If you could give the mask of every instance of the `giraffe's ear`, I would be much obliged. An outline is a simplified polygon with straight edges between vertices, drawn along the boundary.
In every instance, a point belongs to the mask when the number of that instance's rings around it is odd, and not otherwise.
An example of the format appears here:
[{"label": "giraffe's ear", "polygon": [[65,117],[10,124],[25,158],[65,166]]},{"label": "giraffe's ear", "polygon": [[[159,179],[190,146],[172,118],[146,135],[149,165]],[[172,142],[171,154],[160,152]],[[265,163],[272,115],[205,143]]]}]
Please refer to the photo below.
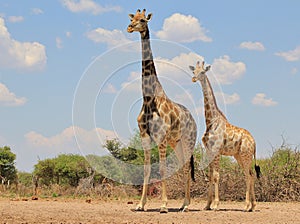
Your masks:
[{"label": "giraffe's ear", "polygon": [[131,20],[134,18],[134,14],[130,14],[128,15]]},{"label": "giraffe's ear", "polygon": [[195,70],[195,67],[193,66],[189,66],[190,70],[193,71]]},{"label": "giraffe's ear", "polygon": [[206,67],[205,72],[209,71],[211,67],[211,65],[210,65]]},{"label": "giraffe's ear", "polygon": [[150,21],[152,19],[152,15],[154,14],[150,13],[148,14],[146,19],[148,20],[146,21]]}]

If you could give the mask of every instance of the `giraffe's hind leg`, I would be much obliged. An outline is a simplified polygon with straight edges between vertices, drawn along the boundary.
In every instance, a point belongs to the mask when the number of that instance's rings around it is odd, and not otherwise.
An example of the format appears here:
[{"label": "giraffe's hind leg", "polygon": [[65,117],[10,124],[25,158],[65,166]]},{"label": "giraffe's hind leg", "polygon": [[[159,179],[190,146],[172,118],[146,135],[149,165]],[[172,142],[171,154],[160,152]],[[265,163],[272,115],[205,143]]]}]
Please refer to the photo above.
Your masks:
[{"label": "giraffe's hind leg", "polygon": [[184,150],[185,148],[183,145],[183,144],[182,140],[178,142],[175,148],[175,153],[179,162],[179,169],[183,168],[182,169],[184,177],[184,181],[185,187],[184,185],[185,191],[185,196],[184,201],[182,205],[179,210],[185,212],[189,211],[188,210],[188,207],[190,203],[190,181],[191,177],[190,172],[190,159],[185,159],[188,157],[190,158],[192,154]]},{"label": "giraffe's hind leg", "polygon": [[256,204],[254,196],[254,185],[253,187],[254,181],[254,177],[253,173],[251,169],[251,165],[252,159],[248,159],[251,158],[251,157],[239,155],[240,156],[235,156],[235,157],[239,164],[242,168],[244,172],[245,177],[246,187],[245,204],[244,211],[253,211],[254,208]]},{"label": "giraffe's hind leg", "polygon": [[250,211],[255,211],[256,204],[255,193],[254,187],[255,183],[255,176],[252,171],[251,169],[252,174],[251,172],[251,178],[250,193],[251,207]]}]

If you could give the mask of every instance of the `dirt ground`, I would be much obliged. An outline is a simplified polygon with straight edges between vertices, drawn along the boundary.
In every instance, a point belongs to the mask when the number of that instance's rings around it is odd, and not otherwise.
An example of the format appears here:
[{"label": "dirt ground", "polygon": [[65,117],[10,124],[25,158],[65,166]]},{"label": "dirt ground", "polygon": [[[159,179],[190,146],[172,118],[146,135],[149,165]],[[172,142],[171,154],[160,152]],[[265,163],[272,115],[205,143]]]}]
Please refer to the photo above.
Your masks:
[{"label": "dirt ground", "polygon": [[62,199],[44,199],[34,200],[28,199],[27,201],[21,200],[0,199],[0,223],[14,224],[17,223],[81,223],[113,223],[120,224],[130,223],[143,224],[141,223],[154,224],[159,223],[163,224],[196,223],[200,224],[233,223],[257,224],[264,223],[277,224],[291,223],[295,224],[300,222],[300,203],[258,203],[256,212],[246,212],[242,210],[244,203],[240,202],[221,202],[219,211],[204,211],[205,201],[198,201],[194,200],[190,206],[190,211],[183,213],[178,211],[182,201],[170,200],[168,204],[169,210],[168,214],[159,214],[160,200],[149,200],[146,206],[147,212],[136,212],[132,211],[135,207],[138,201],[125,200],[117,201],[104,201],[94,200],[88,201],[84,200]]}]

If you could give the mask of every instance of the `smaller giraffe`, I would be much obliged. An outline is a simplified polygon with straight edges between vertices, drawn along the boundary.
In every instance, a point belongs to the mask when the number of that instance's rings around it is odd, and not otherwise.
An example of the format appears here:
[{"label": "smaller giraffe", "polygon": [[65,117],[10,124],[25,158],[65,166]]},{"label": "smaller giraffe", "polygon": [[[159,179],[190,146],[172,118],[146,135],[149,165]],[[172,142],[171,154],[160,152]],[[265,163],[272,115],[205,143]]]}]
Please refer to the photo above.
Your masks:
[{"label": "smaller giraffe", "polygon": [[257,177],[259,179],[260,171],[260,167],[256,163],[256,144],[254,139],[248,131],[242,128],[234,126],[228,122],[224,114],[220,110],[217,105],[213,90],[206,74],[209,70],[211,66],[204,67],[204,61],[201,66],[199,62],[197,62],[196,67],[190,65],[190,68],[193,72],[194,75],[192,79],[193,82],[200,81],[204,97],[206,128],[202,141],[207,151],[208,157],[211,161],[209,168],[209,178],[208,201],[205,210],[210,210],[213,199],[213,183],[215,186],[215,196],[214,203],[212,207],[214,210],[218,210],[219,200],[218,186],[219,184],[219,171],[220,167],[219,162],[221,155],[229,156],[233,156],[244,171],[246,182],[246,202],[245,211],[254,211],[256,204],[254,188],[254,175],[252,169],[252,163],[253,157],[255,162],[255,169]]}]

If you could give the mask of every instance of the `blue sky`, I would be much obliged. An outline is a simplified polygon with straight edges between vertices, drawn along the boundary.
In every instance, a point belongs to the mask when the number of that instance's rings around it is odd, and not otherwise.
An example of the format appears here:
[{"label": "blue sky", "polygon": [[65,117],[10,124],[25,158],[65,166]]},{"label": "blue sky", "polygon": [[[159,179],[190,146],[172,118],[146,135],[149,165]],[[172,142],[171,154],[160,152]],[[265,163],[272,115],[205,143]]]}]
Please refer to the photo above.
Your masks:
[{"label": "blue sky", "polygon": [[273,147],[281,144],[281,136],[285,137],[289,144],[300,145],[299,97],[300,69],[300,56],[299,1],[192,1],[185,2],[178,0],[163,4],[159,1],[141,1],[130,3],[124,1],[68,0],[38,1],[3,0],[0,4],[0,146],[8,145],[17,156],[17,166],[19,170],[31,171],[38,160],[64,153],[104,153],[101,147],[103,140],[117,136],[124,142],[132,135],[137,127],[136,118],[141,107],[139,34],[125,32],[129,22],[128,14],[144,8],[153,13],[149,26],[153,43],[153,52],[161,82],[169,98],[188,107],[197,121],[199,142],[205,129],[203,113],[203,99],[200,85],[192,83],[188,67],[203,59],[212,66],[212,71],[208,74],[213,85],[219,106],[225,113],[231,123],[249,130],[256,140],[258,157],[270,156]]}]

